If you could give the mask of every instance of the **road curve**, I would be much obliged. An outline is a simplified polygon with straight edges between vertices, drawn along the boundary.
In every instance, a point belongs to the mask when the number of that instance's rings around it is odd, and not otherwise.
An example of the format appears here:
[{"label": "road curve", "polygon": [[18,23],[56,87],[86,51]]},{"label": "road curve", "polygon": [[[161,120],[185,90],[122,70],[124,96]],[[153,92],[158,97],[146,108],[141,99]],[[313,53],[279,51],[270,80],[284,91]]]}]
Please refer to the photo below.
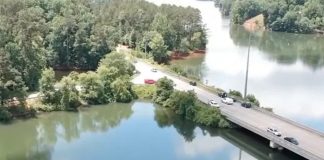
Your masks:
[{"label": "road curve", "polygon": [[[187,82],[181,80],[176,77],[160,71],[156,72],[151,72],[152,66],[141,61],[134,64],[136,68],[140,73],[131,81],[135,84],[144,84],[144,79],[150,79],[157,80],[163,77],[166,77],[174,81],[175,85],[176,83],[175,89],[185,91],[189,90],[193,90],[196,92],[198,99],[206,103],[210,100],[214,100],[221,105],[220,109],[222,113],[230,120],[245,128],[282,146],[287,149],[292,151],[299,155],[308,159],[317,160],[324,160],[324,138],[322,134],[315,133],[310,130],[304,128],[299,124],[295,123],[295,124],[284,120],[279,116],[275,116],[253,109],[248,109],[241,107],[239,103],[236,103],[232,105],[227,105],[221,103],[221,98],[214,94],[201,88],[189,85]],[[271,127],[274,126],[282,133],[283,137],[277,137],[272,135],[266,131],[267,127]],[[282,139],[286,136],[293,137],[297,139],[299,143],[298,147]]]}]

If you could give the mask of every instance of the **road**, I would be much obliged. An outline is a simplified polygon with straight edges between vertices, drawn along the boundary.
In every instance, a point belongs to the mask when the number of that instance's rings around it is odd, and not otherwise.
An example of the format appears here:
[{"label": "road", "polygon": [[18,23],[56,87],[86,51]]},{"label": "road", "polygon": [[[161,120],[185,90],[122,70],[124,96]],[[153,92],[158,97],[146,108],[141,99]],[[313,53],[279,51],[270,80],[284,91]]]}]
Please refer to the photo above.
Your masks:
[{"label": "road", "polygon": [[[188,83],[166,73],[159,71],[155,72],[151,72],[152,66],[140,61],[134,64],[136,68],[140,73],[139,75],[135,77],[132,81],[135,84],[144,84],[144,79],[152,79],[157,80],[163,77],[166,77],[174,81],[175,85],[176,83],[175,89],[183,91],[194,90],[197,95],[198,99],[206,103],[210,100],[213,100],[221,104],[220,108],[221,112],[230,120],[239,125],[253,132],[282,146],[287,149],[308,159],[320,160],[324,160],[324,137],[322,133],[318,133],[315,131],[294,122],[285,120],[285,118],[276,115],[270,114],[265,113],[255,109],[249,109],[241,107],[240,103],[235,103],[231,105],[222,104],[221,102],[221,98],[214,94],[201,88],[189,85]],[[282,133],[283,137],[277,137],[267,132],[266,131],[267,127],[275,127]],[[292,137],[298,140],[299,144],[298,146],[292,144],[282,139],[287,136]]]}]

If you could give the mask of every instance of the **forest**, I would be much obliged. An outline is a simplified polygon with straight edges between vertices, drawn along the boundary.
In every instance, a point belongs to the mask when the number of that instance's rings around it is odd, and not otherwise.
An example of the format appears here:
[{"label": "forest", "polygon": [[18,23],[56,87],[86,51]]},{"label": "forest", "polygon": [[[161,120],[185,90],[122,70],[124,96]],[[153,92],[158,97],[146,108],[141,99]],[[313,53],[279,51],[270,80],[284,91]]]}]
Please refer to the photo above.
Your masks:
[{"label": "forest", "polygon": [[[43,74],[51,76],[53,72],[49,70],[42,72],[47,68],[53,68],[54,70],[96,70],[101,59],[113,51],[118,44],[123,44],[135,49],[140,50],[148,54],[158,63],[168,63],[169,57],[171,51],[187,52],[196,49],[204,49],[206,44],[206,33],[204,25],[202,23],[199,10],[188,7],[187,8],[168,5],[157,6],[151,3],[141,0],[23,0],[0,0],[0,114],[7,110],[13,99],[23,102],[28,92],[33,91],[38,91],[40,88],[39,82]],[[65,79],[66,86],[69,86],[69,79]],[[87,79],[85,75],[81,80]]]},{"label": "forest", "polygon": [[224,15],[230,15],[232,22],[236,24],[242,24],[248,19],[261,14],[265,15],[265,24],[267,29],[274,31],[286,32],[297,33],[306,33],[323,32],[324,28],[324,0],[215,0],[215,5],[220,7],[221,11]]}]

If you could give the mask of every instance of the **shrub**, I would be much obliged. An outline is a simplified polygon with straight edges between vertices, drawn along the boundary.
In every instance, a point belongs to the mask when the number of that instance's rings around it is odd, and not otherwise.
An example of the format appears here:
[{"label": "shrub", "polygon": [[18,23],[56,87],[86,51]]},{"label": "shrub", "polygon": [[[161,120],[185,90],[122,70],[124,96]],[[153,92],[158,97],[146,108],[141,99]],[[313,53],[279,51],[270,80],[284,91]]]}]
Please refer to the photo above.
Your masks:
[{"label": "shrub", "polygon": [[156,86],[154,85],[134,85],[133,87],[133,91],[134,91],[137,97],[137,98],[142,99],[147,99],[151,100],[152,99],[154,94],[156,91]]},{"label": "shrub", "polygon": [[246,97],[247,100],[252,103],[259,107],[260,106],[260,102],[256,99],[254,95],[250,94],[249,93]]},{"label": "shrub", "polygon": [[12,120],[13,119],[13,115],[9,112],[7,108],[4,107],[0,107],[0,122],[8,122]]},{"label": "shrub", "polygon": [[231,95],[242,98],[242,94],[238,91],[234,90],[230,90],[229,93]]}]

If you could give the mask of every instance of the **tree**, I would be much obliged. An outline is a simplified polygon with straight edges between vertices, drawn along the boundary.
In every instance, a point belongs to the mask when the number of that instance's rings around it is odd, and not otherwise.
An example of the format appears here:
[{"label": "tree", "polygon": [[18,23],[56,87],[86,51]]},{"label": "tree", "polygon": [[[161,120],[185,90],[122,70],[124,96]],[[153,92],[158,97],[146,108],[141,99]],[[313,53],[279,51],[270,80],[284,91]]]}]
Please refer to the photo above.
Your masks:
[{"label": "tree", "polygon": [[115,96],[114,98],[113,91],[111,85],[118,77],[118,69],[115,67],[111,67],[107,68],[106,66],[101,66],[97,69],[97,73],[102,84],[103,94],[100,98],[103,103],[107,103],[115,101]]},{"label": "tree", "polygon": [[114,68],[118,69],[117,76],[121,76],[126,75],[132,76],[135,69],[135,68],[130,62],[125,59],[125,55],[124,55],[121,53],[115,52],[113,52],[105,56],[105,58],[101,60],[100,65],[101,66],[106,66],[107,68],[112,67],[116,67]]},{"label": "tree", "polygon": [[164,106],[168,107],[174,110],[177,114],[181,115],[187,119],[191,120],[194,119],[196,111],[197,110],[195,105],[197,98],[195,93],[193,92],[195,91],[186,91],[188,92],[180,91],[174,91],[170,96],[168,100],[164,103]]},{"label": "tree", "polygon": [[76,89],[76,82],[70,77],[63,77],[63,78],[60,83],[61,83],[61,89],[62,97],[60,101],[61,105],[63,108],[63,110],[73,110],[75,111],[81,104],[79,100],[78,92]]},{"label": "tree", "polygon": [[104,94],[104,89],[102,83],[102,82],[99,77],[95,72],[86,72],[88,73],[83,73],[79,75],[79,83],[82,87],[81,88],[80,94],[80,98],[84,100],[89,104],[102,104],[102,97]]},{"label": "tree", "polygon": [[13,43],[8,43],[6,48],[9,55],[11,61],[15,64],[21,64],[16,66],[18,70],[22,73],[22,77],[25,83],[29,90],[33,90],[37,89],[38,85],[38,81],[41,75],[42,68],[45,66],[45,49],[43,45],[43,38],[46,32],[46,28],[47,28],[44,17],[44,12],[42,8],[36,6],[19,11],[16,24],[14,27],[14,33],[16,36]]},{"label": "tree", "polygon": [[149,44],[148,44],[151,49],[151,53],[153,57],[154,61],[158,62],[159,63],[164,63],[168,62],[169,57],[167,53],[167,48],[164,44],[164,41],[162,35],[156,32],[151,32],[152,35]]},{"label": "tree", "polygon": [[130,82],[128,77],[120,77],[116,79],[111,85],[112,90],[117,103],[118,102],[127,103],[132,101],[134,97],[134,92],[132,90],[132,83]]},{"label": "tree", "polygon": [[5,51],[0,49],[0,106],[2,106],[9,105],[4,103],[8,101],[7,100],[13,99],[15,97],[19,99],[19,100],[23,100],[25,97],[27,88],[25,86],[20,73],[14,68],[12,66],[5,52],[3,52]]},{"label": "tree", "polygon": [[158,104],[163,105],[167,99],[169,99],[174,90],[173,85],[174,87],[174,82],[166,77],[163,78],[159,79],[156,83],[156,92],[153,97],[153,101]]},{"label": "tree", "polygon": [[264,11],[263,6],[262,6],[260,1],[258,0],[241,0],[243,1],[237,0],[239,1],[235,1],[232,11],[232,20],[233,22],[238,24],[242,24],[248,19],[258,15],[259,14],[260,14]]},{"label": "tree", "polygon": [[179,51],[183,53],[187,53],[189,50],[190,45],[189,42],[185,37],[184,39],[182,39],[180,44]]},{"label": "tree", "polygon": [[60,98],[60,92],[55,89],[55,82],[56,82],[55,78],[55,74],[53,68],[43,69],[41,78],[39,81],[40,87],[40,91],[43,96],[42,99],[43,103],[48,104],[59,104]]},{"label": "tree", "polygon": [[246,97],[246,98],[249,102],[253,103],[257,106],[260,106],[260,102],[256,99],[254,95],[250,94],[249,93]]}]

